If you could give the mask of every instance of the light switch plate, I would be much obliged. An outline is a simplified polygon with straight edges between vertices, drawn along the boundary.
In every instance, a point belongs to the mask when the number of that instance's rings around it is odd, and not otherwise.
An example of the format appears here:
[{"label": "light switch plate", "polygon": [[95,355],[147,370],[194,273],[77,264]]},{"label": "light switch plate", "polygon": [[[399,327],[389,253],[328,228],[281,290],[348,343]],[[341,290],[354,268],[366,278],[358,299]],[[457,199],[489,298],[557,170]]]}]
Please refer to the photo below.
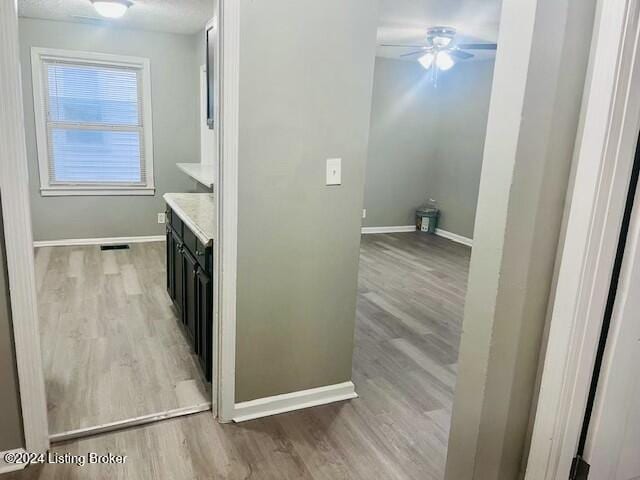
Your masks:
[{"label": "light switch plate", "polygon": [[326,185],[341,185],[341,158],[332,158],[326,160]]}]

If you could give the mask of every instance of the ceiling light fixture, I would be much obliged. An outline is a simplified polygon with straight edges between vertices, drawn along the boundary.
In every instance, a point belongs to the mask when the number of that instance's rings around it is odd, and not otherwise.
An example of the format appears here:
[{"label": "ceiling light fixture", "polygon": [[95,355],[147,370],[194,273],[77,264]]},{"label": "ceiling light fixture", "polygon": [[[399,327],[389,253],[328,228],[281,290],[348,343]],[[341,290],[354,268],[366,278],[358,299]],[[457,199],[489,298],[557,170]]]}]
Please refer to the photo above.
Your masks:
[{"label": "ceiling light fixture", "polygon": [[132,6],[132,2],[125,0],[90,0],[96,10],[101,16],[109,18],[119,18],[123,16],[126,12],[128,8]]},{"label": "ceiling light fixture", "polygon": [[429,52],[424,55],[418,59],[419,63],[422,65],[425,70],[428,70],[433,64],[435,57],[434,53]]},{"label": "ceiling light fixture", "polygon": [[441,71],[446,71],[453,67],[455,63],[451,56],[448,52],[444,51],[440,51],[437,55],[436,61],[436,65]]},{"label": "ceiling light fixture", "polygon": [[439,49],[443,49],[447,47],[448,47],[452,40],[452,36],[434,36],[431,40],[434,46]]}]

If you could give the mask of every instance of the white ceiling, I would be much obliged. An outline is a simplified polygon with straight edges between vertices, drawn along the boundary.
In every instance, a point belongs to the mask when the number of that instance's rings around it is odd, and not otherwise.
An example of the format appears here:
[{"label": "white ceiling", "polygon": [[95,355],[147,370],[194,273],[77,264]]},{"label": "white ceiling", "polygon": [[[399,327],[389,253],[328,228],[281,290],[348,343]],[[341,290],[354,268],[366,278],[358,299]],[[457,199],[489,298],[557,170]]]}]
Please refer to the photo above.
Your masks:
[{"label": "white ceiling", "polygon": [[[384,43],[419,44],[424,42],[426,28],[432,26],[452,26],[458,30],[457,41],[497,42],[501,0],[381,0],[380,22],[378,32],[378,44]],[[189,34],[198,32],[212,16],[212,0],[133,0],[134,4],[122,18],[115,20],[107,20],[100,17],[93,8],[89,0],[18,0],[19,14],[26,17],[83,22],[95,22],[149,30]],[[397,48],[378,47],[377,54],[384,57],[398,58],[402,54],[413,50]],[[476,59],[494,55],[493,53],[475,51]]]},{"label": "white ceiling", "polygon": [[115,25],[131,28],[186,34],[192,34],[198,32],[212,16],[213,8],[213,0],[133,0],[133,5],[121,19],[109,20],[100,17],[92,6],[89,0],[18,0],[19,15],[25,17],[77,22],[85,22]]},{"label": "white ceiling", "polygon": [[[501,7],[501,0],[381,0],[381,8],[378,32],[378,44],[386,43],[399,44],[423,44],[425,39],[425,32],[428,27],[435,26],[449,26],[457,29],[456,42],[496,42],[498,37],[498,31]],[[416,50],[398,48],[378,47],[377,55],[392,58],[398,58],[401,54]],[[491,52],[473,51],[477,59],[491,57],[495,54]]]}]

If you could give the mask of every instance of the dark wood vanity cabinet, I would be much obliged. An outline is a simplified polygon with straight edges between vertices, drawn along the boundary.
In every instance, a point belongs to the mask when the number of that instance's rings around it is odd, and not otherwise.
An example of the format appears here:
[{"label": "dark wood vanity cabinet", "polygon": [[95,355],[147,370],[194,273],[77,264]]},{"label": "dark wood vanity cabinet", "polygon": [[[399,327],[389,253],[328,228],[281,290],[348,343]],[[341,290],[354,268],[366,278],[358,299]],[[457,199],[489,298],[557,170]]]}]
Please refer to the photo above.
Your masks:
[{"label": "dark wood vanity cabinet", "polygon": [[172,300],[177,311],[183,328],[197,356],[206,378],[210,382],[212,377],[213,341],[213,262],[212,247],[203,245],[200,241],[173,211],[167,206],[166,217],[167,224],[166,235],[167,291]]}]

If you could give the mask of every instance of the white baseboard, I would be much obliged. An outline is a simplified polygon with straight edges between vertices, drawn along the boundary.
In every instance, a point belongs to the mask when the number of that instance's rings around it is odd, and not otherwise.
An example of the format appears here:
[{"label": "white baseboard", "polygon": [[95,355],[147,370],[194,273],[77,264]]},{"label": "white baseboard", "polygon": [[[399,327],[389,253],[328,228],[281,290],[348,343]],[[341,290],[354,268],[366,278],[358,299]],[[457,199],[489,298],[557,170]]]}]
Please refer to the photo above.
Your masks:
[{"label": "white baseboard", "polygon": [[334,402],[357,398],[353,382],[349,381],[343,383],[326,386],[258,399],[250,401],[235,404],[234,422],[242,422],[259,418]]},{"label": "white baseboard", "polygon": [[440,229],[436,229],[436,235],[440,236],[461,244],[471,247],[473,246],[473,239],[466,237],[450,232]]},{"label": "white baseboard", "polygon": [[4,459],[6,455],[21,455],[26,453],[24,448],[19,448],[0,452],[0,475],[6,473],[12,472],[24,469],[27,464],[25,463],[7,463]]},{"label": "white baseboard", "polygon": [[[405,226],[396,226],[374,227],[362,227],[361,232],[363,234],[372,234],[395,233],[404,233],[416,231],[416,225],[407,225]],[[442,237],[467,246],[472,247],[473,239],[440,229],[436,229],[435,234]]]},{"label": "white baseboard", "polygon": [[369,234],[392,233],[401,233],[412,232],[416,231],[416,225],[407,225],[405,226],[396,226],[374,227],[362,227],[361,232],[363,234]]},{"label": "white baseboard", "polygon": [[165,235],[157,235],[155,236],[116,237],[102,238],[74,239],[68,239],[44,241],[34,241],[34,248],[43,247],[68,246],[95,245],[113,245],[118,244],[141,243],[166,241]]}]

